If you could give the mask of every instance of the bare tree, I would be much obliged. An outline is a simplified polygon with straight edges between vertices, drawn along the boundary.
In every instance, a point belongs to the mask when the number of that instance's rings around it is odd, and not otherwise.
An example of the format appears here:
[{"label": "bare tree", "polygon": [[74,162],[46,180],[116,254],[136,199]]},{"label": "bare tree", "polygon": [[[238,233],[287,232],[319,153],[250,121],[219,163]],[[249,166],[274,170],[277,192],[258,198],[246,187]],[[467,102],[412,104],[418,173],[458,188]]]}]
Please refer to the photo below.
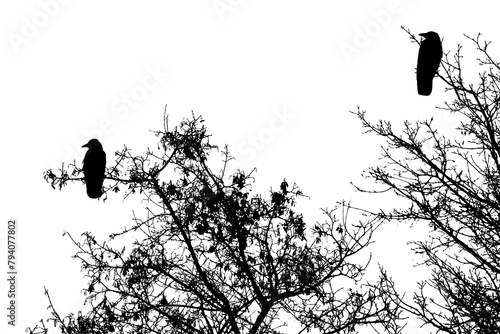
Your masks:
[{"label": "bare tree", "polygon": [[[453,100],[438,109],[457,116],[457,127],[443,136],[435,127],[432,120],[405,123],[402,133],[394,132],[389,121],[380,121],[376,124],[370,123],[360,109],[356,113],[366,130],[384,138],[387,144],[383,150],[384,163],[380,167],[371,168],[365,176],[379,184],[381,188],[362,190],[376,193],[392,191],[398,196],[408,200],[409,206],[388,212],[381,211],[377,215],[380,219],[414,222],[427,221],[433,231],[428,240],[412,242],[414,252],[422,256],[424,265],[433,268],[430,278],[420,283],[411,305],[400,300],[405,309],[421,319],[423,323],[434,326],[437,333],[500,333],[500,152],[499,104],[500,98],[500,63],[494,61],[488,50],[490,43],[482,41],[480,34],[474,38],[464,35],[473,44],[479,54],[478,60],[481,70],[478,83],[469,85],[464,79],[460,44],[452,58],[447,52],[441,63],[439,75],[446,85],[446,91],[453,92]],[[415,43],[415,37],[405,29]]]},{"label": "bare tree", "polygon": [[[392,300],[392,283],[382,270],[378,281],[372,284],[362,281],[368,262],[359,265],[352,260],[372,242],[372,234],[379,224],[363,216],[356,224],[347,224],[348,204],[339,205],[343,215],[338,219],[333,210],[323,209],[326,221],[314,224],[308,234],[303,216],[294,210],[295,202],[304,196],[295,184],[291,186],[283,179],[278,189],[271,189],[269,198],[251,193],[254,170],[248,174],[240,170],[228,177],[226,165],[232,159],[226,146],[221,152],[210,142],[201,118],[193,115],[191,119],[184,119],[178,127],[169,130],[166,116],[163,130],[154,132],[159,141],[156,150],[148,149],[143,155],[134,155],[127,147],[117,153],[114,166],[106,168],[105,193],[122,192],[125,198],[134,193],[147,199],[148,205],[144,218],[135,218],[133,226],[111,235],[107,242],[98,241],[89,231],[80,243],[67,233],[78,249],[75,256],[81,263],[89,284],[83,289],[92,311],[63,317],[58,314],[46,289],[52,316],[49,320],[66,333],[279,333],[285,321],[281,319],[286,313],[300,323],[295,332],[302,333],[315,328],[322,333],[353,333],[358,326],[376,326],[390,333],[400,333],[399,308]],[[45,179],[59,189],[72,182],[81,182],[82,170],[73,163],[69,168],[62,167],[56,174],[49,170],[45,174]],[[136,242],[121,249],[112,246],[119,236],[133,234]],[[214,152],[220,156],[221,170],[216,174],[208,166]],[[46,333],[48,329],[42,321],[29,333]]]}]

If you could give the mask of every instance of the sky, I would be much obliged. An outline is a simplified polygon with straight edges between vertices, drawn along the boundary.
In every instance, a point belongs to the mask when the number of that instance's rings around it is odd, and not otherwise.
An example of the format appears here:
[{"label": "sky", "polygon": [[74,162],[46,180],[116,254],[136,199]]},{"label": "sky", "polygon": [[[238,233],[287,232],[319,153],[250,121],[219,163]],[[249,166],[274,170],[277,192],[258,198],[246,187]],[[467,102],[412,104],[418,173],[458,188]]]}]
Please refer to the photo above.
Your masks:
[{"label": "sky", "polygon": [[[369,206],[373,209],[394,203],[356,192],[351,183],[373,186],[360,176],[363,171],[379,163],[382,141],[373,135],[363,133],[359,120],[348,111],[366,110],[368,120],[389,119],[397,129],[406,120],[413,121],[434,118],[444,131],[452,131],[457,119],[437,108],[452,96],[444,91],[444,83],[435,78],[433,94],[428,97],[419,96],[416,89],[415,70],[418,47],[400,27],[407,27],[413,34],[436,30],[443,39],[444,52],[455,51],[458,43],[465,46],[464,55],[474,64],[473,47],[462,34],[474,36],[481,32],[487,40],[492,40],[491,53],[500,54],[497,42],[497,12],[492,10],[488,1],[463,2],[453,1],[298,1],[216,0],[194,1],[81,1],[57,0],[19,1],[7,0],[0,3],[1,54],[0,87],[3,92],[0,104],[1,174],[4,178],[1,189],[1,257],[6,258],[7,220],[18,219],[18,323],[16,328],[8,327],[2,314],[1,333],[24,333],[24,329],[49,315],[43,287],[47,287],[61,315],[77,311],[82,302],[83,274],[77,261],[71,258],[77,249],[63,233],[68,230],[77,240],[83,231],[91,231],[101,240],[130,223],[133,212],[142,213],[146,203],[137,198],[124,200],[120,194],[110,194],[106,202],[88,199],[83,183],[72,184],[60,191],[54,190],[42,179],[43,172],[74,160],[81,163],[86,150],[80,147],[91,138],[99,138],[111,162],[115,151],[127,146],[139,153],[157,144],[150,130],[161,129],[165,105],[173,127],[192,112],[203,117],[213,144],[228,145],[237,162],[237,167],[248,171],[257,167],[255,191],[266,195],[270,187],[278,188],[284,177],[290,185],[295,182],[311,198],[299,203],[310,226],[321,217],[319,210],[345,199],[360,207]],[[424,278],[424,270],[412,268],[416,260],[405,243],[413,236],[425,235],[426,227],[418,226],[409,231],[405,224],[393,224],[378,230],[372,250],[375,259],[384,265],[400,287],[412,290],[418,278]],[[6,313],[6,278],[0,284],[2,311]],[[429,333],[413,322],[407,330],[413,333]],[[472,65],[466,74],[473,78],[478,69]],[[6,268],[2,264],[2,277],[7,277]]]}]

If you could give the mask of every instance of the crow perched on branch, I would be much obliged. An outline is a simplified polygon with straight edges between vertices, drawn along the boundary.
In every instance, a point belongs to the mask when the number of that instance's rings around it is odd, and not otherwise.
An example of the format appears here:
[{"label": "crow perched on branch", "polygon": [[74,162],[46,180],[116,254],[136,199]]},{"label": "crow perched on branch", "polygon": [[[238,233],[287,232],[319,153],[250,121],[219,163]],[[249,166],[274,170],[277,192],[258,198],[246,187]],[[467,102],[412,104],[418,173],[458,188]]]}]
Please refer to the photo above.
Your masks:
[{"label": "crow perched on branch", "polygon": [[104,179],[105,168],[106,162],[106,155],[104,151],[100,142],[96,139],[92,139],[87,143],[81,147],[87,147],[88,149],[84,158],[83,163],[83,170],[85,182],[86,183],[87,195],[91,198],[99,198],[103,194],[102,190],[102,186]]},{"label": "crow perched on branch", "polygon": [[426,96],[430,95],[432,91],[432,81],[437,72],[442,56],[442,47],[440,37],[436,32],[430,31],[430,32],[418,34],[426,39],[421,43],[418,56],[417,67],[417,84],[418,94]]}]

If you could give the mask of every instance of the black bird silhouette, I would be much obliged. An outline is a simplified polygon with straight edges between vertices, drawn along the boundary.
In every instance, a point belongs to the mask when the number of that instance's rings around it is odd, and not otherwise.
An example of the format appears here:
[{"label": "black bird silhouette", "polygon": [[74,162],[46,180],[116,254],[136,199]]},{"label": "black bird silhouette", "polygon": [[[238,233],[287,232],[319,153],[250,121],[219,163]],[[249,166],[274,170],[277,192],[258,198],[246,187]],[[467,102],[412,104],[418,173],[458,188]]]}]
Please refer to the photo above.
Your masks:
[{"label": "black bird silhouette", "polygon": [[432,85],[433,79],[439,67],[442,56],[442,47],[440,37],[436,32],[430,31],[430,32],[418,34],[425,38],[420,45],[417,64],[417,84],[418,94],[426,96],[430,95],[432,91]]},{"label": "black bird silhouette", "polygon": [[103,194],[102,190],[102,186],[104,179],[105,168],[106,162],[106,155],[104,151],[100,142],[96,139],[92,139],[87,143],[81,147],[87,147],[88,149],[84,158],[83,163],[83,168],[84,178],[86,185],[87,195],[91,198],[99,198]]}]

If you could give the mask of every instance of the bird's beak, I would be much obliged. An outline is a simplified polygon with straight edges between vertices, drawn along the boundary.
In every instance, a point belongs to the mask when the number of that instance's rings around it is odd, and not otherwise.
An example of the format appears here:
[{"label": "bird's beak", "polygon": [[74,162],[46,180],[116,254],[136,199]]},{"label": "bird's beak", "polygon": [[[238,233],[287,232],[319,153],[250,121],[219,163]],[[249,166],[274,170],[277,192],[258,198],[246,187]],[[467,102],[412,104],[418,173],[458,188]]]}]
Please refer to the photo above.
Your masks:
[{"label": "bird's beak", "polygon": [[90,148],[88,144],[88,143],[84,145],[81,147],[83,148],[85,147]]},{"label": "bird's beak", "polygon": [[426,37],[427,33],[420,33],[419,36]]}]

